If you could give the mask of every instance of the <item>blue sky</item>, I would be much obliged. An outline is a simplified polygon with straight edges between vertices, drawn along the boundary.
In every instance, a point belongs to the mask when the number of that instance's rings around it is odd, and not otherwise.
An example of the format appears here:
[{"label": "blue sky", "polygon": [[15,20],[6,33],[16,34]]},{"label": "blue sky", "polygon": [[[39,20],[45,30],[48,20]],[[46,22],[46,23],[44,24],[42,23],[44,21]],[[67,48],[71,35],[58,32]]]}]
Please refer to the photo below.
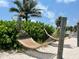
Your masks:
[{"label": "blue sky", "polygon": [[[55,21],[58,17],[59,16],[63,16],[67,17],[68,26],[69,25],[75,25],[79,20],[79,0],[36,0],[38,1],[38,5],[35,7],[43,9],[42,13],[42,17],[41,18],[37,18],[33,17],[30,19],[35,22],[35,21],[39,21],[53,25],[55,25]],[[0,0],[0,19],[7,20],[11,20],[16,13],[13,13],[9,12],[9,8],[11,7],[15,7],[15,5],[11,2],[15,0]]]}]

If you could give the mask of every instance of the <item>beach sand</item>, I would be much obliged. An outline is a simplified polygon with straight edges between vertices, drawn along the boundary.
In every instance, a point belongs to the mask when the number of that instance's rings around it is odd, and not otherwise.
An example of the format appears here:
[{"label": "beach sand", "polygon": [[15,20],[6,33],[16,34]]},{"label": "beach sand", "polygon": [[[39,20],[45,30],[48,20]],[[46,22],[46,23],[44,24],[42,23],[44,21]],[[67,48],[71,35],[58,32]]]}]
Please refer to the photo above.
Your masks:
[{"label": "beach sand", "polygon": [[[56,59],[56,56],[57,56],[57,50],[58,50],[58,42],[55,42],[50,45],[47,46],[47,47],[41,47],[41,48],[37,49],[37,51],[36,50],[25,50],[24,52],[21,53],[16,53],[14,50],[13,53],[5,52],[4,51],[3,52],[0,52],[0,59]],[[78,48],[76,44],[77,44],[77,38],[71,38],[69,39],[67,38],[64,43],[63,59],[79,59],[79,47]],[[39,51],[39,52],[38,52]]]}]

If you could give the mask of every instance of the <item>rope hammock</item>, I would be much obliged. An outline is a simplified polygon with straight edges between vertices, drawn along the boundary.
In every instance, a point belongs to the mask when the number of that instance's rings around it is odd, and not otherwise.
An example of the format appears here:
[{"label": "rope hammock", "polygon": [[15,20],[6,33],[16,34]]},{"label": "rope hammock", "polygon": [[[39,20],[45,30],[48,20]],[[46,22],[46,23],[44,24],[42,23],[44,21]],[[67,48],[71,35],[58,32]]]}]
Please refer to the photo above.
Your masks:
[{"label": "rope hammock", "polygon": [[[40,44],[35,41],[30,37],[26,38],[18,39],[17,41],[25,47],[25,48],[36,49],[40,47],[45,46],[52,43],[54,41],[45,42],[42,44]],[[44,29],[45,33],[52,39],[56,41],[58,41],[58,39],[53,37],[54,36],[49,35],[47,31],[46,32],[45,27]],[[23,33],[23,35],[24,35],[24,34]]]},{"label": "rope hammock", "polygon": [[44,30],[47,36],[48,36],[52,39],[58,41],[59,39],[54,37],[49,34],[48,33],[44,27]]},{"label": "rope hammock", "polygon": [[39,48],[43,46],[45,46],[52,43],[52,41],[43,43],[44,44],[40,44],[35,41],[30,37],[31,38],[21,39],[16,40],[26,48],[35,49]]}]

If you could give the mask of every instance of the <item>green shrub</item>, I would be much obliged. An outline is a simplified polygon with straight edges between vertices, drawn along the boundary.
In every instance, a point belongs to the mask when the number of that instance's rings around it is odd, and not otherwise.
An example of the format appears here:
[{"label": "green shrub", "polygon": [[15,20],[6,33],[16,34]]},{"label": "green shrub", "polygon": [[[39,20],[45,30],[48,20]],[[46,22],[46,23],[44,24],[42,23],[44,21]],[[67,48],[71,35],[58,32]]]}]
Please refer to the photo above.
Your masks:
[{"label": "green shrub", "polygon": [[17,48],[18,46],[19,45],[15,43],[17,43],[16,40],[16,36],[18,32],[16,30],[16,26],[15,28],[16,22],[14,21],[0,21],[0,48],[2,49],[6,49]]},{"label": "green shrub", "polygon": [[[13,49],[20,48],[20,47],[17,41],[17,33],[18,35],[16,24],[17,22],[13,20],[14,21],[2,21],[1,19],[0,24],[0,48],[3,49]],[[22,29],[26,31],[35,41],[39,41],[44,42],[48,37],[45,32],[44,29],[45,27],[47,31],[50,35],[51,34],[54,32],[54,28],[51,26],[43,23],[37,22],[36,23],[29,21],[25,22],[27,21],[23,21],[22,24]]]},{"label": "green shrub", "polygon": [[48,37],[45,32],[44,29],[45,27],[49,34],[50,34],[54,32],[54,28],[51,26],[47,25],[43,23],[37,22],[36,23],[28,21],[29,22],[25,22],[24,25],[24,29],[27,33],[28,32],[29,35],[36,41],[41,40],[43,43]]}]

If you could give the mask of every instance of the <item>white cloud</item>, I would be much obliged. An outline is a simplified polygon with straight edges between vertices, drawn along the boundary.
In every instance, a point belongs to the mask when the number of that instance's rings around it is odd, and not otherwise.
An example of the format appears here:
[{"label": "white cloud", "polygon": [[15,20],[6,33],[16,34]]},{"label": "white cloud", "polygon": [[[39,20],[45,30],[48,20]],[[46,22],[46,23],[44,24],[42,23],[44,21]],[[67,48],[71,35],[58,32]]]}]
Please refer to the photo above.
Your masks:
[{"label": "white cloud", "polygon": [[44,9],[42,10],[47,10],[48,8],[48,6],[46,6],[39,2],[36,7],[39,8]]},{"label": "white cloud", "polygon": [[9,7],[9,2],[8,2],[5,0],[0,0],[0,7]]},{"label": "white cloud", "polygon": [[32,22],[36,22],[36,20],[35,19],[31,19]]},{"label": "white cloud", "polygon": [[59,3],[64,3],[68,4],[69,3],[76,2],[78,0],[55,0]]},{"label": "white cloud", "polygon": [[48,7],[49,6],[46,6],[39,2],[37,6],[35,7],[38,8],[40,9],[41,7],[42,11],[41,11],[43,16],[49,18],[47,19],[51,19],[49,20],[53,22],[52,20],[54,19],[55,15],[55,13],[54,12],[49,10]]},{"label": "white cloud", "polygon": [[51,11],[46,12],[48,13],[48,18],[51,19],[55,17],[55,13]]}]

